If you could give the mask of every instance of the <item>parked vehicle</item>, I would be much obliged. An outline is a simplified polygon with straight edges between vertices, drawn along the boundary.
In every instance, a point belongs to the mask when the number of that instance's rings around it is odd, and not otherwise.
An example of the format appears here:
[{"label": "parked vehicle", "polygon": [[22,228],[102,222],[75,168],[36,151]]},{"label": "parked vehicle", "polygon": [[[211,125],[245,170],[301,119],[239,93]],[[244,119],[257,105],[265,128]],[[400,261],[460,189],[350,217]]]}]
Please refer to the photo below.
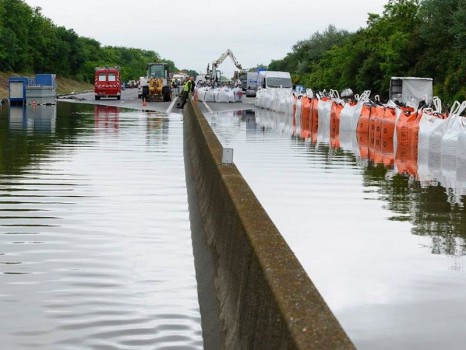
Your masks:
[{"label": "parked vehicle", "polygon": [[247,76],[248,72],[244,71],[240,71],[239,73],[239,77],[238,77],[241,83],[241,86],[240,86],[243,92],[246,92],[247,86]]},{"label": "parked vehicle", "polygon": [[169,68],[168,64],[164,63],[148,63],[147,68],[146,77],[140,77],[138,91],[138,97],[143,98],[150,102],[165,101],[163,102],[171,101],[172,97],[172,89],[170,79]]},{"label": "parked vehicle", "polygon": [[292,90],[292,83],[291,76],[289,72],[274,71],[263,71],[259,73],[258,80],[258,86],[262,88],[280,88]]},{"label": "parked vehicle", "polygon": [[148,88],[148,80],[143,76],[142,75],[139,79],[138,84],[138,98],[142,98],[143,94],[144,87]]},{"label": "parked vehicle", "polygon": [[254,96],[255,98],[258,85],[259,72],[247,72],[246,83],[246,90],[245,88],[246,95],[247,97]]},{"label": "parked vehicle", "polygon": [[392,77],[390,82],[389,99],[392,100],[397,100],[403,103],[412,103],[416,105],[423,100],[427,103],[432,102],[433,94],[433,78],[405,77]]},{"label": "parked vehicle", "polygon": [[96,67],[95,70],[95,85],[94,89],[95,95],[95,100],[99,100],[100,98],[104,98],[113,97],[120,101],[121,95],[121,89],[120,72],[119,67]]}]

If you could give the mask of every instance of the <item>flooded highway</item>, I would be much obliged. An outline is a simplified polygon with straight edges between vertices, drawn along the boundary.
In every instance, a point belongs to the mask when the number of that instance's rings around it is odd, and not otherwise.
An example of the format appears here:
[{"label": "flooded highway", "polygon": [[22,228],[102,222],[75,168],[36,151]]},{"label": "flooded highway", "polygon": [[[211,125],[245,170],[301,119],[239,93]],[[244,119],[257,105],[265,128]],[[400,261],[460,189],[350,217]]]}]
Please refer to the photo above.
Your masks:
[{"label": "flooded highway", "polygon": [[8,109],[5,105],[0,112],[0,298],[0,336],[2,349],[203,349],[203,343],[192,247],[184,167],[182,119],[181,115],[126,110],[116,106],[60,103],[56,106],[31,106]]},{"label": "flooded highway", "polygon": [[[92,95],[57,105],[7,109],[4,105],[0,112],[0,315],[9,321],[0,323],[0,338],[5,349],[91,348],[96,349],[126,349],[155,348],[201,349],[203,344],[183,156],[183,122],[181,113],[169,103],[151,104],[146,111],[126,109],[140,107],[141,101],[127,93],[128,99],[92,102]],[[249,99],[240,104],[199,104],[223,145],[234,149],[233,160],[358,349],[462,349],[466,321],[464,241],[466,235],[465,182],[466,166],[461,163],[454,174],[448,169],[434,169],[447,180],[438,182],[419,163],[419,178],[398,173],[395,159],[387,166],[377,164],[364,157],[355,135],[341,133],[336,144],[325,129],[305,140],[298,136],[288,115],[253,108]]]},{"label": "flooded highway", "polygon": [[332,138],[322,130],[314,139],[302,139],[294,135],[293,123],[288,115],[260,109],[246,111],[236,111],[206,115],[224,147],[233,148],[235,163],[358,349],[459,349],[464,347],[466,322],[466,300],[464,296],[466,281],[464,240],[466,236],[466,199],[463,194],[465,166],[461,163],[456,173],[451,174],[450,188],[432,180],[428,185],[406,175],[400,175],[395,167],[378,165],[361,157],[360,146],[353,135],[340,135],[339,146],[332,146]]}]

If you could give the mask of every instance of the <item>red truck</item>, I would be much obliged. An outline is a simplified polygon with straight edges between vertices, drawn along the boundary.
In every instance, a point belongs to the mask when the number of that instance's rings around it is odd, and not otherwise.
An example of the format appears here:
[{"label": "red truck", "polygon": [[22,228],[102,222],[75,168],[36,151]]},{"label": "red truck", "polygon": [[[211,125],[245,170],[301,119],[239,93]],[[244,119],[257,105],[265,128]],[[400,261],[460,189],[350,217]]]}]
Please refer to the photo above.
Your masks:
[{"label": "red truck", "polygon": [[121,87],[120,74],[119,67],[106,67],[102,68],[98,66],[95,70],[95,89],[94,87],[95,95],[95,100],[98,100],[102,97],[116,97],[117,100],[120,100],[121,96]]}]

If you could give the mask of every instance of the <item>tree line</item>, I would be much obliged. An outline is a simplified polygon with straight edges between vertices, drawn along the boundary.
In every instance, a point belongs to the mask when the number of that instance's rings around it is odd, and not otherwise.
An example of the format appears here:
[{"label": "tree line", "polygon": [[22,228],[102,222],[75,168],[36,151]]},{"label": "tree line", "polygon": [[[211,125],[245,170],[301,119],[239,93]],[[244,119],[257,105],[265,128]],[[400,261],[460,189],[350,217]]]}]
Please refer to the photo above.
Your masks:
[{"label": "tree line", "polygon": [[383,97],[388,98],[389,83],[391,76],[405,76],[428,77],[434,79],[434,93],[447,101],[466,99],[466,0],[389,0],[382,14],[368,14],[367,26],[355,32],[339,30],[331,24],[325,31],[312,34],[307,40],[298,41],[283,59],[271,61],[267,69],[288,71],[292,73],[294,82],[316,90],[350,88],[359,93],[367,89]]},{"label": "tree line", "polygon": [[94,68],[98,66],[120,66],[123,80],[136,79],[145,74],[146,64],[150,62],[168,62],[171,71],[178,70],[173,61],[164,59],[155,51],[132,48],[108,46],[103,46],[96,40],[78,35],[71,29],[56,25],[49,19],[42,15],[40,7],[32,8],[22,0],[0,0],[0,71],[7,72],[16,72],[25,74],[44,73],[53,73],[78,80],[93,83],[94,77]]}]

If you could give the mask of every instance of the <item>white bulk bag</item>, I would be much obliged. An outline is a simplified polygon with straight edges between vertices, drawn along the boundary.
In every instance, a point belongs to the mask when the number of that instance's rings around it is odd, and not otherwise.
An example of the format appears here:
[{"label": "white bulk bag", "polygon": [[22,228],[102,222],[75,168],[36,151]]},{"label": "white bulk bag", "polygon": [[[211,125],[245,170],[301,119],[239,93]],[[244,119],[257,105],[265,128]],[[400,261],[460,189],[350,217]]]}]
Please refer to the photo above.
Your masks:
[{"label": "white bulk bag", "polygon": [[242,99],[243,93],[241,88],[234,88],[233,91],[234,97],[234,101],[232,102],[242,102]]},{"label": "white bulk bag", "polygon": [[260,108],[265,108],[265,90],[263,89],[258,89],[256,93],[255,106],[259,107]]},{"label": "white bulk bag", "polygon": [[454,116],[454,111],[456,111],[460,106],[459,102],[456,100],[452,108],[452,112],[446,119],[439,121],[435,127],[432,130],[429,136],[429,153],[441,154],[441,149],[443,134],[444,136],[450,117]]},{"label": "white bulk bag", "polygon": [[354,104],[346,103],[343,108],[340,115],[340,127],[339,125],[340,130],[347,130],[356,131],[357,127],[358,120],[362,109],[363,103],[362,101],[358,101],[358,103]]},{"label": "white bulk bag", "polygon": [[437,126],[443,122],[443,119],[439,115],[428,109],[429,110],[424,110],[419,123],[418,143],[418,147],[420,150],[424,150],[428,152],[429,148],[429,137],[433,130],[437,128]]},{"label": "white bulk bag", "polygon": [[298,98],[296,102],[296,111],[295,116],[296,134],[298,134],[299,135],[301,131],[300,129],[301,123],[301,116],[302,106],[302,102],[301,98]]},{"label": "white bulk bag", "polygon": [[227,93],[228,98],[228,102],[233,103],[235,102],[235,95],[233,90],[228,90]]},{"label": "white bulk bag", "polygon": [[332,101],[333,100],[329,99],[325,101],[321,100],[318,101],[318,129],[320,129],[327,125],[329,126],[330,124],[331,109],[332,103]]},{"label": "white bulk bag", "polygon": [[202,87],[201,87],[197,89],[198,100],[202,102],[205,101],[205,95],[208,90],[208,88]]},{"label": "white bulk bag", "polygon": [[458,162],[462,160],[466,161],[466,118],[463,117],[461,120],[461,129],[458,136],[457,159]]},{"label": "white bulk bag", "polygon": [[204,96],[204,101],[207,102],[215,102],[215,91],[211,89],[207,90]]},{"label": "white bulk bag", "polygon": [[229,98],[227,93],[226,91],[222,89],[217,89],[219,90],[216,90],[215,98],[215,102],[222,103],[227,103],[229,102]]},{"label": "white bulk bag", "polygon": [[462,130],[462,117],[460,116],[466,107],[466,101],[464,101],[457,110],[454,111],[452,115],[448,118],[448,122],[445,128],[445,132],[442,137],[441,142],[441,150],[442,158],[456,158],[458,145],[458,139],[459,135]]}]

